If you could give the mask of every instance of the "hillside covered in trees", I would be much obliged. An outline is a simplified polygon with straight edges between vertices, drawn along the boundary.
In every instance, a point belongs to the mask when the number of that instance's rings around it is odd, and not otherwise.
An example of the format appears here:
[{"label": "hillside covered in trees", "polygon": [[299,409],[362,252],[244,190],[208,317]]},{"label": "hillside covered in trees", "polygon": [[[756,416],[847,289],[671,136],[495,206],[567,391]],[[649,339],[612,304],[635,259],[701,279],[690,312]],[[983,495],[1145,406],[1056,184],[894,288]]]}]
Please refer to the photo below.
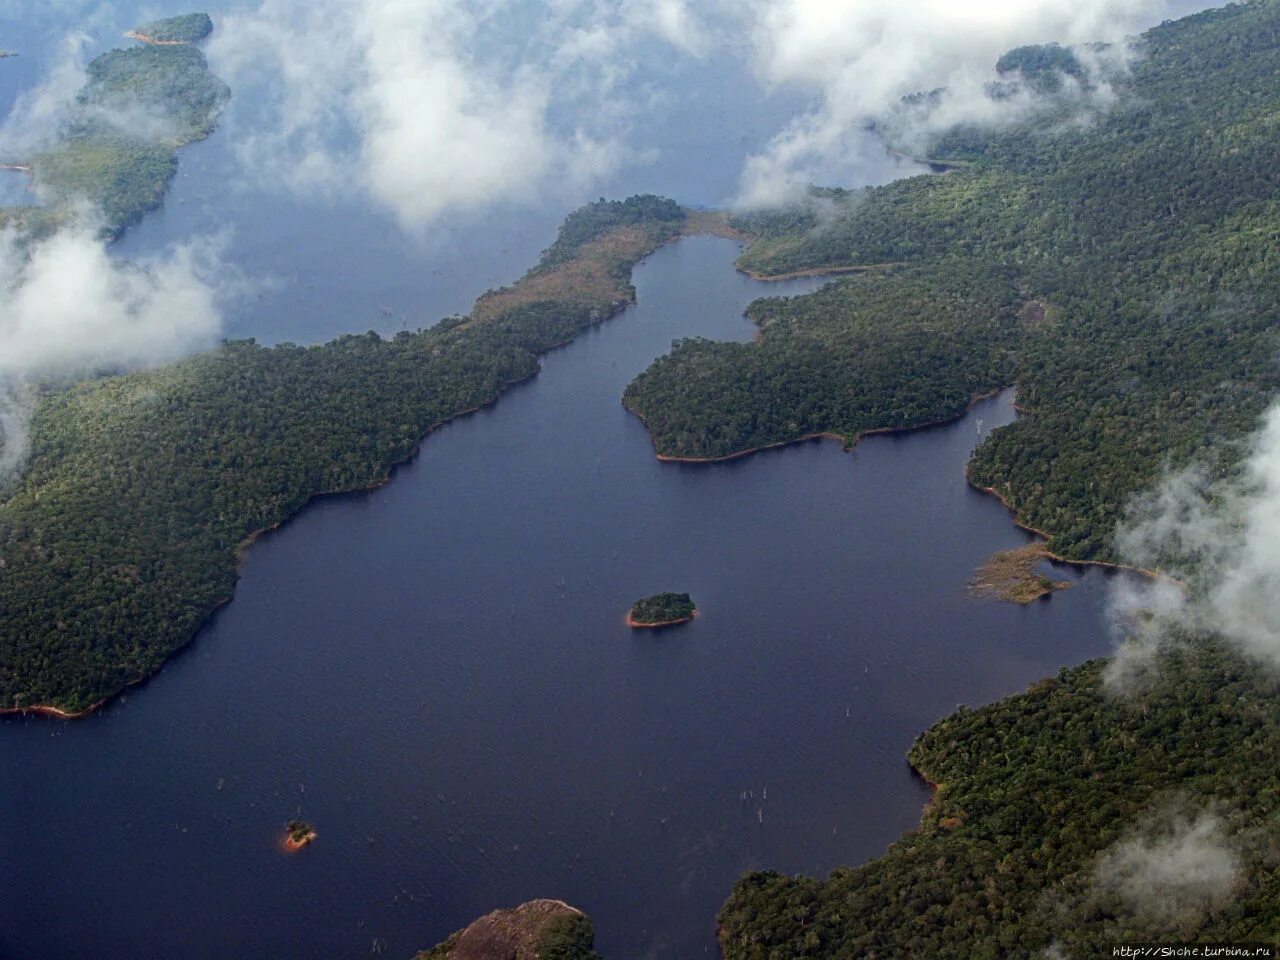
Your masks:
[{"label": "hillside covered in trees", "polygon": [[[150,674],[190,638],[215,607],[229,599],[236,581],[236,550],[250,534],[282,523],[316,495],[375,486],[415,451],[424,434],[442,422],[497,399],[507,386],[538,372],[538,356],[614,313],[634,297],[626,274],[632,264],[681,232],[685,216],[679,206],[650,196],[599,203],[571,216],[552,251],[572,250],[567,260],[552,253],[518,284],[480,297],[474,318],[452,318],[428,330],[383,339],[374,333],[347,336],[309,349],[286,343],[269,349],[244,340],[162,369],[90,381],[42,398],[32,425],[32,453],[26,473],[0,506],[0,709],[50,705],[66,712],[80,711]],[[574,284],[581,277],[595,278],[588,288]]]},{"label": "hillside covered in trees", "polygon": [[[753,238],[739,265],[771,275],[825,267],[872,267],[807,297],[759,301],[749,312],[761,327],[757,344],[685,342],[638,377],[624,400],[648,425],[660,455],[709,459],[817,433],[835,433],[850,443],[859,431],[921,423],[960,413],[973,393],[1016,382],[1025,416],[980,447],[970,468],[973,482],[996,489],[1029,525],[1051,532],[1053,551],[1074,558],[1112,558],[1111,535],[1125,499],[1154,481],[1167,462],[1213,454],[1249,432],[1280,384],[1276,363],[1280,210],[1274,136],[1280,109],[1280,6],[1259,0],[1163,24],[1141,37],[1130,72],[1112,80],[1117,100],[1066,124],[1060,103],[1035,122],[1001,130],[955,130],[933,145],[931,155],[966,161],[964,168],[865,190],[819,189],[798,207],[738,215],[733,224]],[[1061,48],[1019,53],[1004,62],[1012,77],[1024,68],[1037,77],[1068,54]]]}]

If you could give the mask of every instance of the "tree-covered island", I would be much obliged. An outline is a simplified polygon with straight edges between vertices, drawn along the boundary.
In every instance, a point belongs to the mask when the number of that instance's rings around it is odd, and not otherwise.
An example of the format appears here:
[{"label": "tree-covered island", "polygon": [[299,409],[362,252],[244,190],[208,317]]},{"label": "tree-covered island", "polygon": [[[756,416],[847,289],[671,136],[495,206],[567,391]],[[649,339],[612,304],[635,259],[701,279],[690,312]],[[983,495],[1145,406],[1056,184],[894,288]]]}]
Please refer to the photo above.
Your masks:
[{"label": "tree-covered island", "polygon": [[688,593],[664,592],[644,598],[635,602],[630,609],[627,618],[628,625],[634,628],[652,628],[680,624],[692,620],[697,614],[697,609]]}]

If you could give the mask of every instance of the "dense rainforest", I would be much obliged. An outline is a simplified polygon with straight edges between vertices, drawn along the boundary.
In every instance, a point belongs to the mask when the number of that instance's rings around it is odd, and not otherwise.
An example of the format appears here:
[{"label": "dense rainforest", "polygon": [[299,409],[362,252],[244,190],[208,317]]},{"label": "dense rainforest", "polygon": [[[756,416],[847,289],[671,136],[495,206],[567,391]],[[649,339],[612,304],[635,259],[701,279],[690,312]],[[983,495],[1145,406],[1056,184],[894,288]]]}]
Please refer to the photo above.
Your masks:
[{"label": "dense rainforest", "polygon": [[[953,172],[868,190],[816,189],[795,208],[735,216],[733,225],[752,239],[742,267],[769,274],[832,267],[864,268],[807,297],[762,300],[750,308],[761,337],[751,345],[684,341],[628,387],[625,404],[645,419],[660,454],[707,459],[823,432],[843,437],[957,415],[973,395],[1016,381],[1026,415],[978,448],[969,476],[1005,496],[1023,520],[1052,534],[1052,549],[1077,558],[1107,558],[1122,505],[1170,464],[1202,458],[1226,472],[1276,389],[1277,242],[1280,232],[1275,146],[1280,104],[1280,6],[1253,1],[1159,26],[1141,37],[1128,71],[1094,80],[1089,58],[1052,46],[1010,52],[990,96],[1012,98],[1025,86],[1045,98],[1045,112],[1017,127],[951,130],[918,154],[954,164]],[[609,315],[633,295],[626,276],[632,263],[687,228],[685,213],[668,200],[642,197],[590,205],[570,216],[539,265],[516,285],[482,295],[469,315],[387,340],[371,333],[308,348],[238,342],[160,370],[94,380],[41,398],[27,471],[0,501],[0,706],[81,710],[153,672],[235,588],[237,549],[256,532],[284,521],[315,495],[377,485],[439,423],[498,397],[507,384],[537,372],[537,356]],[[1280,723],[1274,681],[1209,638],[1186,637],[1151,683],[1115,697],[1102,691],[1103,663],[1088,663],[983,709],[963,709],[920,736],[909,759],[939,790],[921,825],[874,861],[818,880],[757,871],[739,881],[717,919],[726,958],[1097,956],[1118,939],[1274,940],[1280,930]],[[198,51],[179,45],[142,48],[92,70],[82,120],[36,169],[65,195],[88,194],[106,206],[113,230],[158,201],[172,169],[172,149],[226,98],[199,77]],[[135,76],[173,109],[172,139],[139,141],[97,125]],[[589,923],[573,918],[537,934],[542,957],[592,957]],[[935,90],[902,109],[935,110],[946,94]],[[1105,80],[1115,101],[1087,96]],[[455,937],[427,956],[451,957]],[[187,59],[153,62],[158,49]]]},{"label": "dense rainforest", "polygon": [[[0,208],[0,225],[12,224],[35,236],[46,234],[66,222],[77,205],[86,204],[101,218],[101,231],[111,238],[160,205],[177,168],[177,147],[209,135],[230,95],[229,87],[209,71],[204,55],[188,42],[175,40],[108,51],[88,62],[85,82],[61,130],[33,156],[5,157],[4,162],[28,164],[35,184],[47,201],[37,206]],[[149,25],[166,33],[180,32],[200,40],[213,28],[207,14],[194,14]]]},{"label": "dense rainforest", "polygon": [[[822,189],[792,208],[737,215],[733,224],[753,240],[739,262],[744,269],[775,275],[811,268],[871,267],[810,296],[756,303],[749,313],[761,326],[757,344],[683,342],[630,385],[624,402],[647,423],[660,455],[709,459],[813,434],[832,433],[851,443],[859,432],[959,415],[973,393],[1016,382],[1025,416],[980,447],[969,470],[975,483],[996,488],[1027,524],[1051,533],[1053,551],[1073,558],[1113,559],[1111,534],[1126,498],[1153,483],[1167,463],[1212,456],[1252,430],[1280,382],[1276,364],[1280,211],[1275,142],[1280,106],[1280,7],[1269,0],[1227,7],[1156,27],[1137,40],[1129,72],[1107,78],[1114,98],[1096,103],[1063,79],[1075,96],[1046,94],[1044,114],[1009,128],[953,130],[927,147],[930,156],[963,161],[963,168],[864,190]],[[1077,69],[1068,50],[1050,47],[1019,51],[1002,61],[1008,78],[1031,70],[1033,87],[1051,87],[1042,71],[1058,63],[1060,78]]]},{"label": "dense rainforest", "polygon": [[[513,287],[483,295],[484,319],[454,318],[428,330],[383,339],[374,333],[347,336],[309,349],[286,343],[270,349],[242,340],[162,369],[89,381],[42,398],[31,427],[32,455],[23,477],[0,504],[0,706],[49,705],[78,712],[146,676],[189,639],[216,606],[230,598],[236,579],[236,551],[247,536],[282,522],[318,494],[363,488],[383,482],[392,466],[412,455],[425,433],[444,421],[496,399],[508,385],[538,372],[538,356],[610,315],[631,298],[627,268],[681,231],[685,215],[679,206],[647,196],[594,204],[570,218],[552,250],[573,250],[567,262],[553,253]],[[582,276],[598,278],[590,300],[573,281]]]}]

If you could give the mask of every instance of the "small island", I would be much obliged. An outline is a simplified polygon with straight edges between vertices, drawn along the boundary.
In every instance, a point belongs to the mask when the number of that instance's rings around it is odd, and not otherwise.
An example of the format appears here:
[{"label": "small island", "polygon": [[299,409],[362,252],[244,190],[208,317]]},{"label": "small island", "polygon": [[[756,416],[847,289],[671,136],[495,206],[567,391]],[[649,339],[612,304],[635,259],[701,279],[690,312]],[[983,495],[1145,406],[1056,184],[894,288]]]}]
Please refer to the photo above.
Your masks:
[{"label": "small island", "polygon": [[663,592],[640,600],[633,604],[627,616],[627,624],[634,628],[652,628],[680,624],[692,620],[697,614],[697,609],[688,593]]},{"label": "small island", "polygon": [[300,819],[289,820],[286,826],[285,849],[290,852],[296,851],[308,845],[314,841],[317,834],[310,824]]}]

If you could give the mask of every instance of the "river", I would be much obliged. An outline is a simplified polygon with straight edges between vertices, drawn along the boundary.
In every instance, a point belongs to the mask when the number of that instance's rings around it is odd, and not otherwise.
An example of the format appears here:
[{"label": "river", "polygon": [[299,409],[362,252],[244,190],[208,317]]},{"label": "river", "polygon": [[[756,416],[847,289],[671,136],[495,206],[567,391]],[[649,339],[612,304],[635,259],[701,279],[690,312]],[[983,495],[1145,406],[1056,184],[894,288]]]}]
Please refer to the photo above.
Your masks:
[{"label": "river", "polygon": [[[712,466],[657,462],[643,427],[618,404],[624,385],[680,335],[750,339],[742,308],[757,295],[802,293],[821,281],[763,285],[732,271],[733,243],[700,237],[662,249],[635,270],[638,304],[545,359],[543,372],[489,408],[441,429],[385,489],[322,501],[248,552],[236,598],[158,677],[80,723],[31,718],[0,722],[0,872],[10,888],[0,902],[0,956],[356,958],[376,949],[405,958],[492,908],[540,896],[564,898],[591,913],[606,957],[688,957],[714,953],[714,914],[740,872],[757,867],[817,874],[873,856],[917,821],[928,794],[903,761],[914,735],[960,703],[981,704],[1105,650],[1103,573],[1029,608],[969,599],[965,582],[988,553],[1026,542],[997,502],[968,488],[961,469],[979,434],[1012,418],[1008,394],[983,402],[953,425],[864,441],[852,455],[819,440]],[[665,632],[629,631],[622,618],[634,598],[666,589],[691,592],[704,613],[695,623]],[[278,849],[282,823],[301,813],[320,834],[314,846],[290,856]]]},{"label": "river", "polygon": [[[493,908],[540,896],[563,898],[590,912],[609,960],[714,956],[714,915],[738,875],[753,867],[817,874],[874,856],[918,819],[929,794],[903,760],[915,734],[959,704],[988,702],[1107,649],[1104,572],[1027,608],[970,599],[964,585],[989,553],[1027,542],[999,504],[967,487],[962,468],[976,440],[1013,417],[1008,394],[982,402],[952,426],[869,439],[850,455],[831,442],[811,442],[713,466],[658,463],[643,427],[619,405],[624,386],[681,335],[750,340],[742,310],[755,296],[807,292],[822,281],[759,284],[733,271],[734,244],[702,237],[663,248],[634,271],[638,304],[545,359],[543,372],[487,409],[442,428],[385,489],[321,501],[248,551],[236,597],[158,676],[84,721],[0,720],[0,958],[78,959],[409,956]],[[513,280],[536,260],[571,201],[526,202],[456,217],[409,236],[359,196],[310,198],[265,192],[239,165],[235,149],[258,91],[239,89],[218,134],[185,148],[166,206],[127,234],[116,255],[145,256],[197,235],[221,235],[227,270],[242,291],[227,304],[227,335],[314,343],[340,333],[413,328],[466,308],[482,289]],[[692,204],[717,204],[732,193],[741,164],[804,106],[803,92],[761,88],[740,56],[668,64],[645,81],[677,93],[645,124],[646,149],[585,198],[655,190]],[[53,70],[65,31],[91,24],[90,56],[142,18],[187,9],[179,2],[0,4],[0,34],[21,56],[0,62],[0,109]],[[631,632],[622,621],[631,601],[659,590],[691,591],[704,615],[675,631]],[[278,849],[284,821],[300,814],[317,827],[317,843],[292,856]]]}]

